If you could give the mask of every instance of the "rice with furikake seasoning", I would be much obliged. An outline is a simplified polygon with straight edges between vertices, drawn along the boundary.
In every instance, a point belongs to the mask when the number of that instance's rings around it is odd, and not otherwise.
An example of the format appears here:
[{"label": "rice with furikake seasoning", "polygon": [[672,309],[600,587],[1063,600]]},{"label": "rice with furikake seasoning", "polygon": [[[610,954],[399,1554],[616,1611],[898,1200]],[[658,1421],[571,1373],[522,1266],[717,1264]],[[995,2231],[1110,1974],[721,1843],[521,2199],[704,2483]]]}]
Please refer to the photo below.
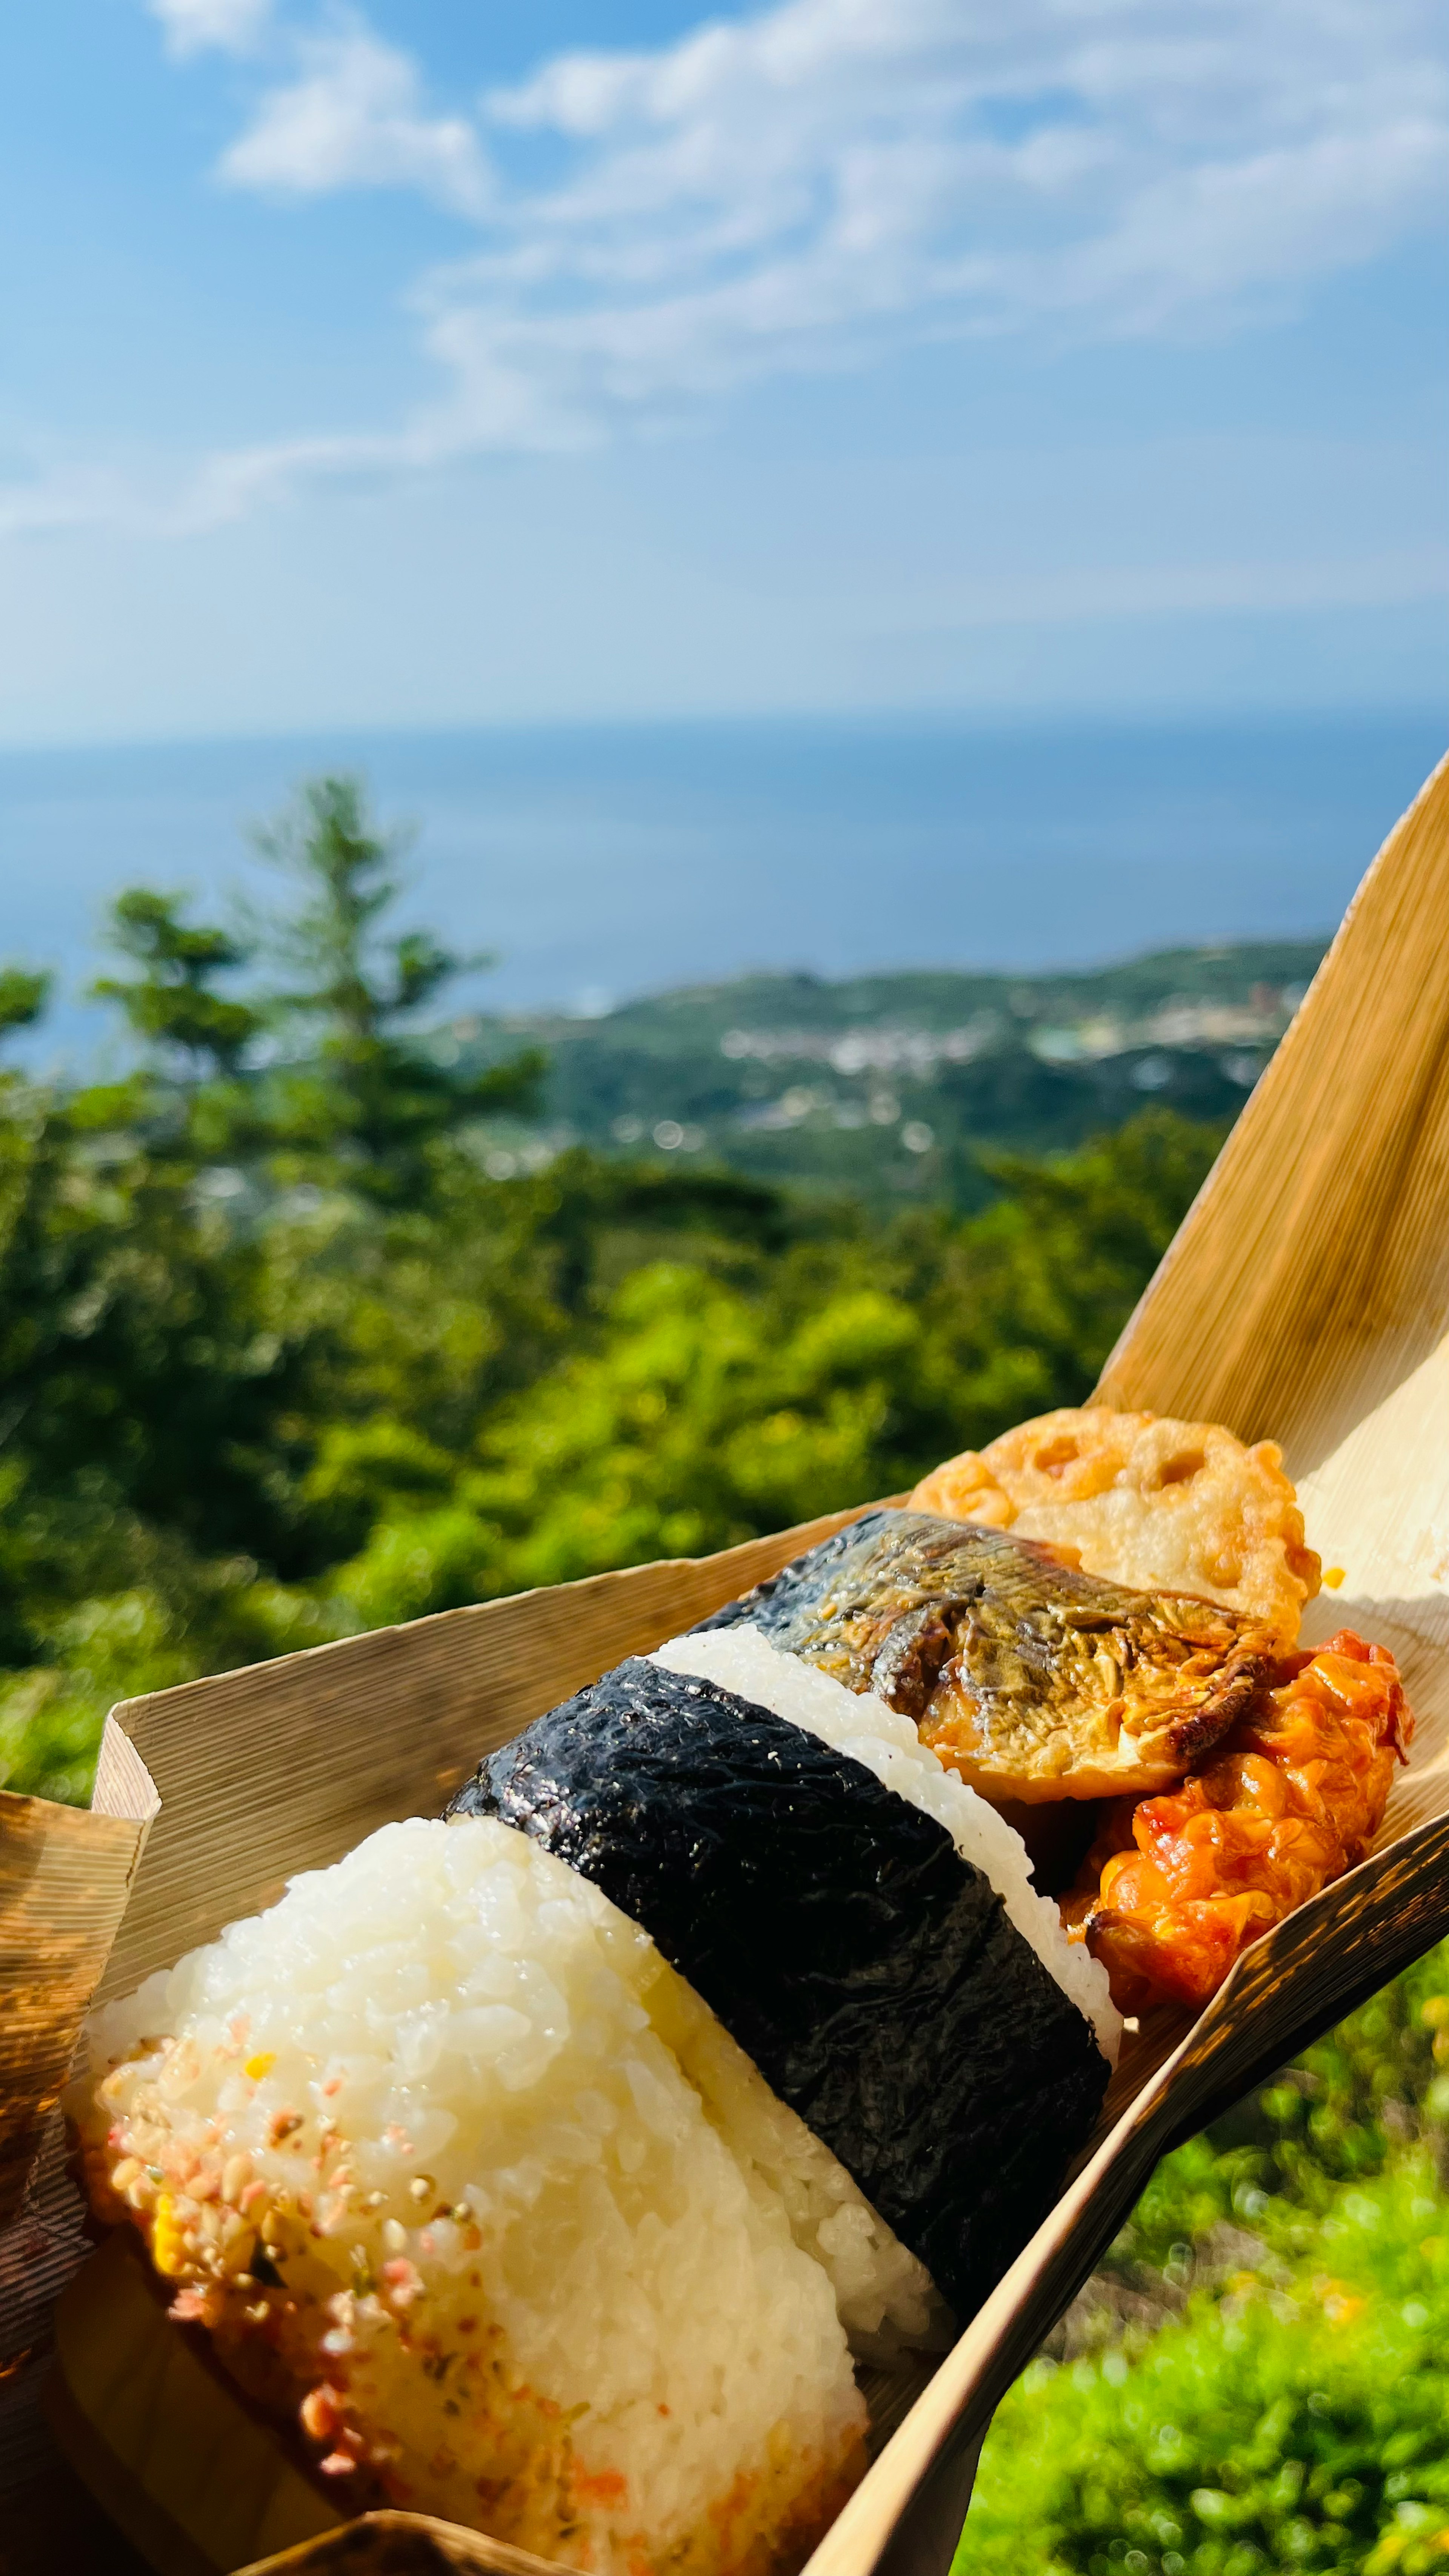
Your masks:
[{"label": "rice with furikake seasoning", "polygon": [[928,2323],[930,2284],[827,2155],[769,2093],[647,1938],[589,1883],[506,1825],[471,1819],[393,1824],[95,2018],[91,2078],[75,2101],[97,2203],[140,2227],[181,2318],[209,2328],[218,2354],[252,2398],[299,2421],[344,2510],[384,2499],[434,2512],[600,2576],[721,2576],[789,2567],[803,2558],[862,2468],[865,2419],[841,2314],[908,2335]]}]

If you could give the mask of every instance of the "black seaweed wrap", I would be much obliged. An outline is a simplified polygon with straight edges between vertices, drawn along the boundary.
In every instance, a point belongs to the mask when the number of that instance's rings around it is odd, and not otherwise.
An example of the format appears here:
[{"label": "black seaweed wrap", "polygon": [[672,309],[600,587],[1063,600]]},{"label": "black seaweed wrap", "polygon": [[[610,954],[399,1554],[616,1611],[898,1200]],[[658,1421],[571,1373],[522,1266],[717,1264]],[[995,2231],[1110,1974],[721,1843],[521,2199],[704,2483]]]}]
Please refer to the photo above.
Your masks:
[{"label": "black seaweed wrap", "polygon": [[862,1765],[771,1713],[712,1684],[630,1659],[487,1759],[447,1812],[494,1817],[526,1832],[590,1880],[655,1940],[785,2100],[833,2152],[962,2316],[976,2307],[1037,2224],[1098,2112],[1108,2073],[1091,2029],[1016,1931],[985,1876],[961,1860],[944,1828],[884,1786]]}]

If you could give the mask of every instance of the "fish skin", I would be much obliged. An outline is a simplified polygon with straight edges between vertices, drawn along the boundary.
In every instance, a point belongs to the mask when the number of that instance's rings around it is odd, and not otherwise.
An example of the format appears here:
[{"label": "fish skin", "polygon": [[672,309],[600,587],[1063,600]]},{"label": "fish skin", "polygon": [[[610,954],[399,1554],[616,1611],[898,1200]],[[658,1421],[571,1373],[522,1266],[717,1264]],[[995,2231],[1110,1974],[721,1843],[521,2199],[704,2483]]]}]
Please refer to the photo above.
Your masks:
[{"label": "fish skin", "polygon": [[910,1717],[940,1758],[985,1794],[1027,1802],[1142,1793],[1180,1779],[1277,1678],[1277,1641],[1264,1622],[1193,1595],[1144,1592],[1085,1573],[1042,1544],[1005,1530],[908,1511],[874,1511],[702,1625],[758,1624],[777,1646],[823,1668],[852,1690],[873,1692]]}]

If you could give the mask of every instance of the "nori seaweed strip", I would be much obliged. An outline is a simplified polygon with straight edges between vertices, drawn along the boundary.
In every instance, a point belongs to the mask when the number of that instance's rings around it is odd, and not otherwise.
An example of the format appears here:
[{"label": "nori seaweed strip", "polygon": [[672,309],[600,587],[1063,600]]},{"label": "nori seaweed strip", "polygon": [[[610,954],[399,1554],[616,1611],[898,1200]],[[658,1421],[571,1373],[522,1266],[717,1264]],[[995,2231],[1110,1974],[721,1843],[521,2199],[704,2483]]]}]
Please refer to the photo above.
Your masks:
[{"label": "nori seaweed strip", "polygon": [[712,1684],[632,1658],[487,1759],[447,1812],[495,1817],[530,1834],[589,1879],[654,1938],[784,2099],[831,2149],[963,2316],[977,2306],[1038,2223],[1098,2112],[1108,2073],[1089,2026],[1011,1924],[987,1878],[960,1858],[943,1826],[879,1783],[865,1767],[777,1716]]}]

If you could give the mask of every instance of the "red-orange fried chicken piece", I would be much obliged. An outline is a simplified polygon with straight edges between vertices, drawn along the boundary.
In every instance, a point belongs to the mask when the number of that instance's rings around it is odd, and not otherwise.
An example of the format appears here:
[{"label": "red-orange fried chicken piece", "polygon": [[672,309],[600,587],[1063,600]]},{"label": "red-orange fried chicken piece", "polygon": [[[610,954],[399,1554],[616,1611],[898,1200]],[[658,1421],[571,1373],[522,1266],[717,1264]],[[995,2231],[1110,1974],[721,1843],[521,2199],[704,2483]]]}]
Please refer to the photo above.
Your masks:
[{"label": "red-orange fried chicken piece", "polygon": [[1364,1857],[1382,1820],[1396,1759],[1405,1760],[1414,1725],[1391,1653],[1344,1629],[1316,1652],[1284,1655],[1277,1666],[1286,1677],[1233,1727],[1209,1765],[1171,1794],[1113,1802],[1075,1884],[1061,1902],[1064,1921],[1108,1967],[1113,1999],[1127,2013],[1168,1999],[1203,2005],[1242,1951],[1272,1925]]}]

